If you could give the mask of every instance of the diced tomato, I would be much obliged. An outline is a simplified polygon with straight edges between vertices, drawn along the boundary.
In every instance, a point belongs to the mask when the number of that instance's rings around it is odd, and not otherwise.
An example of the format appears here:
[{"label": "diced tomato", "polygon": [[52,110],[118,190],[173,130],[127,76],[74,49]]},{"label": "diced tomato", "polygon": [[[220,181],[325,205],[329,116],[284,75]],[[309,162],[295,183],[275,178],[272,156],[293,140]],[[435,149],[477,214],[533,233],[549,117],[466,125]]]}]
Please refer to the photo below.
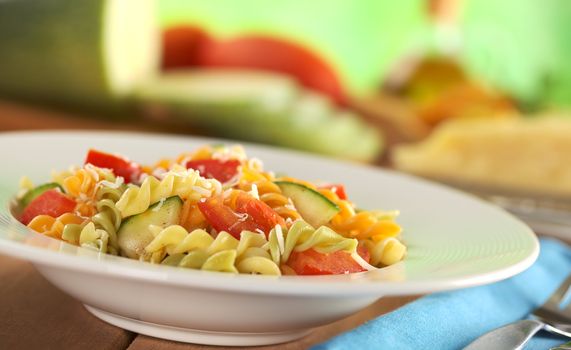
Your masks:
[{"label": "diced tomato", "polygon": [[72,212],[76,206],[76,202],[56,189],[52,189],[43,193],[33,200],[24,210],[19,221],[26,225],[34,218],[39,215],[48,215],[54,217],[58,217],[65,213]]},{"label": "diced tomato", "polygon": [[360,257],[368,263],[370,263],[370,253],[369,251],[364,245],[360,244],[357,249],[357,253],[358,253]]},{"label": "diced tomato", "polygon": [[336,193],[336,194],[341,200],[345,200],[348,198],[347,197],[344,185],[340,184],[323,184],[318,187],[319,188],[324,188],[329,189]]},{"label": "diced tomato", "polygon": [[263,231],[267,236],[271,230],[278,224],[285,226],[285,221],[266,204],[243,192],[237,199],[236,211],[224,204],[222,197],[213,197],[198,203],[198,207],[211,226],[218,231],[225,231],[239,239],[241,232],[246,230],[255,232],[259,230]]},{"label": "diced tomato", "polygon": [[330,96],[333,100],[342,105],[347,104],[347,96],[336,72],[328,62],[314,51],[297,43],[279,38],[259,36],[245,36],[227,40],[211,41],[195,52],[199,53],[198,66],[207,67],[247,68],[271,71],[286,74],[296,78],[305,86]]},{"label": "diced tomato", "polygon": [[98,167],[111,169],[115,175],[123,177],[126,183],[134,182],[137,181],[142,173],[142,169],[140,165],[127,159],[126,158],[103,152],[92,149],[90,149],[85,160],[84,164],[91,164]]},{"label": "diced tomato", "polygon": [[285,220],[264,202],[253,197],[245,193],[241,193],[236,200],[236,211],[239,213],[245,213],[254,220],[260,230],[267,234],[277,225],[285,227]]},{"label": "diced tomato", "polygon": [[176,68],[196,66],[198,54],[203,48],[207,44],[212,40],[208,34],[203,30],[194,26],[184,25],[168,28],[162,32],[162,68],[166,70]]},{"label": "diced tomato", "polygon": [[255,231],[257,227],[252,218],[245,216],[241,216],[235,212],[228,206],[224,205],[222,197],[211,197],[205,201],[197,203],[200,210],[210,225],[219,232],[226,231],[238,239],[240,238],[240,233],[245,230],[251,231]]},{"label": "diced tomato", "polygon": [[[326,254],[320,253],[313,249],[309,249],[301,252],[293,252],[286,263],[290,267],[299,275],[327,275],[351,273],[366,271],[354,260],[348,252],[340,251]],[[364,260],[368,261],[369,257],[368,251],[363,247],[359,247],[358,252]]]},{"label": "diced tomato", "polygon": [[227,182],[233,178],[238,174],[238,168],[241,163],[237,160],[224,160],[226,161],[215,159],[206,159],[202,160],[192,160],[187,162],[186,165],[187,169],[193,169],[198,171],[203,176],[209,178],[213,178],[223,183]]}]

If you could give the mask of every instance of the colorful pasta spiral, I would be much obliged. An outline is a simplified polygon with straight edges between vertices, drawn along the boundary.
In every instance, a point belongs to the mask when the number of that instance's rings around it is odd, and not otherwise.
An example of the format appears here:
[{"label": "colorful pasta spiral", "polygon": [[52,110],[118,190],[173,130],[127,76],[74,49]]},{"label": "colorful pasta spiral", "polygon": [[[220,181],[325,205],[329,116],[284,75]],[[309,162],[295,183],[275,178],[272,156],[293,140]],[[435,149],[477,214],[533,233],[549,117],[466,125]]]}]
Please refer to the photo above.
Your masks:
[{"label": "colorful pasta spiral", "polygon": [[221,184],[217,181],[213,179],[205,179],[200,176],[198,172],[191,169],[177,168],[167,172],[161,181],[152,176],[148,176],[140,186],[132,186],[127,189],[116,204],[123,218],[141,213],[147,210],[151,204],[155,203],[162,199],[177,195],[183,199],[196,202],[201,198],[208,197],[214,194],[221,193]]},{"label": "colorful pasta spiral", "polygon": [[28,225],[29,228],[44,235],[61,239],[64,228],[66,225],[75,224],[82,224],[85,220],[85,219],[75,214],[71,213],[66,213],[56,218],[52,217],[48,215],[39,215],[34,218]]},{"label": "colorful pasta spiral", "polygon": [[280,271],[278,266],[271,260],[269,254],[264,248],[267,243],[266,239],[259,234],[248,232],[243,232],[240,241],[225,232],[221,232],[215,239],[204,230],[195,230],[189,233],[181,226],[175,225],[162,229],[156,226],[151,227],[152,232],[156,235],[154,239],[144,250],[151,255],[164,250],[170,255],[162,262],[166,264],[204,270],[279,275]]}]

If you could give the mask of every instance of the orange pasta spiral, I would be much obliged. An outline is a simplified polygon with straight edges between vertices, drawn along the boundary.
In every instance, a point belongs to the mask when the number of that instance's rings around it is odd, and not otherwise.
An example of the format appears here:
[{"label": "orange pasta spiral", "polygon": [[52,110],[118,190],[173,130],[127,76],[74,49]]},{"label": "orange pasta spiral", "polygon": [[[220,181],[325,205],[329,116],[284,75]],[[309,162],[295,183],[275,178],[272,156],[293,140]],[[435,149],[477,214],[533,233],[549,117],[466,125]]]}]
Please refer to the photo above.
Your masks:
[{"label": "orange pasta spiral", "polygon": [[64,227],[68,224],[82,224],[85,220],[85,219],[77,215],[70,213],[66,213],[56,218],[52,217],[48,215],[39,215],[34,218],[28,225],[28,227],[37,232],[48,236],[61,239]]},{"label": "orange pasta spiral", "polygon": [[401,227],[391,219],[380,219],[372,213],[367,211],[356,213],[350,203],[345,200],[339,200],[335,202],[340,207],[340,212],[333,217],[330,225],[334,231],[347,237],[362,239],[371,239],[376,242],[389,237],[396,237],[401,231]]},{"label": "orange pasta spiral", "polygon": [[181,214],[180,225],[186,229],[187,231],[191,231],[197,229],[205,229],[208,225],[205,218],[202,213],[199,209],[196,203],[192,203],[192,201],[186,200],[183,205]]},{"label": "orange pasta spiral", "polygon": [[99,186],[99,182],[103,180],[114,181],[115,178],[111,171],[103,168],[94,167],[88,164],[84,167],[75,170],[61,180],[61,184],[65,190],[66,193],[74,197],[78,202],[76,210],[80,215],[88,217],[97,213],[95,196]]}]

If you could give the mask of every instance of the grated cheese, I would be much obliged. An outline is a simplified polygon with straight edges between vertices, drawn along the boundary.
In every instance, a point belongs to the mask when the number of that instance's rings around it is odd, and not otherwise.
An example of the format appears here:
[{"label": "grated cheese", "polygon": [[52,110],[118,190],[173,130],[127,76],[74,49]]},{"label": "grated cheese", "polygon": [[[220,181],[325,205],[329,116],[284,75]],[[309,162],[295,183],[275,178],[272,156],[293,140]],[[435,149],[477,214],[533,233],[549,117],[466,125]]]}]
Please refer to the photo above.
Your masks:
[{"label": "grated cheese", "polygon": [[223,193],[223,198],[226,199],[230,196],[233,190],[234,189],[230,188],[226,190]]},{"label": "grated cheese", "polygon": [[165,201],[165,198],[161,198],[157,205],[151,210],[154,212],[158,212],[161,208],[163,205]]},{"label": "grated cheese", "polygon": [[257,186],[256,184],[252,184],[251,191],[249,191],[249,194],[253,196],[255,198],[259,200],[260,199]]},{"label": "grated cheese", "polygon": [[124,182],[124,178],[120,176],[118,176],[115,180],[115,182],[112,182],[107,180],[103,180],[99,181],[97,185],[100,186],[104,186],[115,189],[119,188]]},{"label": "grated cheese", "polygon": [[198,186],[192,186],[192,190],[198,193],[203,196],[205,196],[207,197],[211,195],[212,191],[208,190]]},{"label": "grated cheese", "polygon": [[377,268],[372,265],[371,265],[364,260],[357,252],[355,252],[351,254],[351,256],[360,266],[368,271],[376,270]]},{"label": "grated cheese", "polygon": [[[87,163],[84,168],[91,176],[93,178],[97,181],[101,180],[100,179],[99,173],[95,170],[95,165],[94,167],[91,163]],[[100,168],[106,170],[111,171],[111,169],[105,168]]]},{"label": "grated cheese", "polygon": [[285,245],[283,232],[281,227],[278,223],[275,227],[276,236],[277,238],[280,255],[281,255],[284,253],[285,249]]}]

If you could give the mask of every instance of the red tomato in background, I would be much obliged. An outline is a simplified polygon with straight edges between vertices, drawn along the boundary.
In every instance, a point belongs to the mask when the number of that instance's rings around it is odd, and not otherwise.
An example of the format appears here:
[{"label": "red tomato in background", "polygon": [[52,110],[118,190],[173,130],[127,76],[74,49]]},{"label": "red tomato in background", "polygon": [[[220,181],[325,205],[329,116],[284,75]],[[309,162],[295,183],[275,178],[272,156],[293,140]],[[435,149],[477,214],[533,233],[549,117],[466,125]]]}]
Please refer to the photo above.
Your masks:
[{"label": "red tomato in background", "polygon": [[281,73],[294,77],[303,85],[329,96],[337,103],[346,106],[348,99],[339,78],[332,66],[324,59],[309,48],[293,42],[278,38],[259,36],[246,36],[225,40],[217,40],[211,37],[205,30],[189,25],[179,25],[164,30],[162,36],[162,66],[164,70],[187,67],[240,68],[257,69]]},{"label": "red tomato in background", "polygon": [[204,46],[204,50],[200,50],[200,54],[198,58],[198,65],[204,67],[217,67],[240,68],[259,69],[286,74],[296,78],[305,86],[330,96],[335,102],[343,105],[347,104],[347,98],[344,90],[333,68],[321,57],[309,49],[298,44],[277,38],[257,36],[248,36],[222,41],[213,41]]},{"label": "red tomato in background", "polygon": [[[350,254],[344,251],[339,251],[327,254],[320,253],[313,249],[309,249],[301,252],[292,252],[286,264],[294,270],[299,275],[327,275],[351,273],[366,271],[351,256]],[[368,262],[370,258],[369,252],[365,247],[359,246],[358,253],[364,260]]]},{"label": "red tomato in background", "polygon": [[317,187],[320,188],[325,188],[331,190],[342,200],[346,200],[348,198],[347,197],[344,185],[340,184],[323,184]]},{"label": "red tomato in background", "polygon": [[125,158],[91,149],[88,153],[84,164],[91,164],[98,167],[111,169],[115,175],[123,177],[126,183],[134,182],[137,181],[142,173],[142,169],[140,165]]},{"label": "red tomato in background", "polygon": [[222,197],[212,197],[198,203],[198,207],[210,225],[218,231],[226,231],[239,240],[241,232],[245,230],[255,232],[260,229],[267,235],[277,224],[285,226],[285,221],[274,211],[268,205],[244,192],[237,198],[236,211],[224,204]]},{"label": "red tomato in background", "polygon": [[20,221],[27,226],[32,219],[39,215],[48,215],[55,218],[65,213],[72,212],[76,206],[76,202],[54,188],[43,193],[33,200],[24,210],[21,216]]},{"label": "red tomato in background", "polygon": [[203,160],[191,160],[186,163],[186,168],[191,169],[198,170],[202,177],[210,178],[214,178],[222,183],[226,183],[233,178],[238,174],[238,168],[241,163],[237,160],[228,160],[224,161],[216,159],[205,159]]},{"label": "red tomato in background", "polygon": [[193,26],[183,25],[168,28],[162,32],[162,60],[161,64],[163,69],[169,69],[195,66],[200,52],[206,44],[212,41],[211,37],[207,33],[201,29]]}]

